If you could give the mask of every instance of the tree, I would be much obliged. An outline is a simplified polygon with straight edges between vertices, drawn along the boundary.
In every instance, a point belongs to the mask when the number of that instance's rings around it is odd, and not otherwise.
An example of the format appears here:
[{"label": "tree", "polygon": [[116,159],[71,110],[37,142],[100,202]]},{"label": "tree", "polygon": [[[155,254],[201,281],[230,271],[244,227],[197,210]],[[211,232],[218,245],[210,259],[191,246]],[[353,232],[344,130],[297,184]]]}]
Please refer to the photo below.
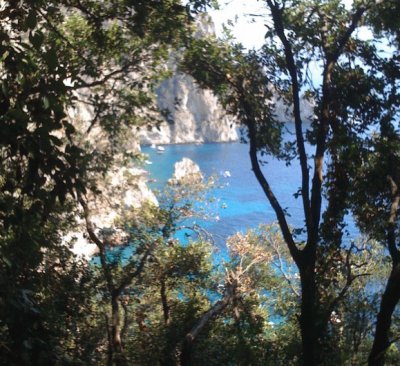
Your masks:
[{"label": "tree", "polygon": [[369,360],[369,365],[383,365],[385,353],[393,341],[390,340],[390,328],[393,314],[400,298],[400,290],[397,285],[399,273],[399,252],[397,247],[398,235],[398,174],[396,165],[398,145],[398,135],[392,123],[382,123],[380,134],[371,139],[371,145],[365,159],[357,172],[361,178],[369,182],[368,186],[359,181],[355,188],[354,200],[356,217],[364,231],[381,242],[385,247],[390,255],[392,267],[387,282],[386,288],[382,296],[380,308],[377,319],[375,337]]},{"label": "tree", "polygon": [[[381,364],[388,345],[390,324],[398,299],[398,197],[397,156],[398,134],[395,124],[398,117],[398,49],[390,57],[381,57],[376,46],[356,36],[360,25],[372,27],[377,34],[390,35],[391,44],[398,46],[398,17],[390,17],[398,8],[398,1],[355,1],[351,10],[334,0],[265,0],[271,15],[264,48],[246,54],[240,46],[222,45],[212,39],[187,39],[191,17],[209,2],[189,1],[186,7],[178,1],[93,1],[89,0],[37,1],[8,1],[1,7],[0,50],[1,163],[0,168],[0,350],[3,363],[22,365],[106,361],[110,364],[125,364],[130,357],[143,363],[144,347],[151,346],[150,362],[175,363],[180,348],[182,359],[200,363],[204,349],[221,363],[256,361],[294,363],[298,345],[293,324],[298,314],[302,342],[303,364],[312,365],[336,360],[332,343],[356,334],[352,351],[369,342],[369,327],[346,309],[364,298],[362,315],[370,317],[374,304],[362,282],[368,272],[358,248],[344,239],[345,215],[351,207],[364,231],[387,245],[393,266],[381,304],[370,364]],[[116,166],[128,164],[132,157],[127,132],[153,118],[152,85],[166,71],[163,64],[170,48],[185,45],[192,47],[186,58],[186,68],[203,84],[217,91],[226,107],[246,126],[252,167],[276,215],[288,252],[299,270],[301,294],[291,278],[282,273],[290,288],[281,291],[279,310],[290,320],[275,333],[265,323],[267,312],[258,308],[266,303],[264,290],[276,279],[269,266],[262,266],[261,260],[270,257],[267,249],[257,252],[261,239],[250,235],[236,247],[227,277],[212,273],[207,244],[183,246],[170,237],[179,229],[178,221],[194,211],[186,192],[181,206],[172,198],[166,206],[141,213],[135,221],[129,215],[120,221],[125,247],[111,248],[112,241],[106,231],[97,232],[92,221],[94,202],[107,194],[106,180]],[[302,187],[293,195],[303,202],[304,226],[291,229],[287,212],[278,202],[268,181],[268,171],[261,164],[262,154],[271,154],[287,161],[298,158]],[[100,272],[71,256],[67,236],[76,226],[79,213],[83,216],[89,237],[99,248]],[[296,133],[294,141],[282,141],[283,124],[274,119],[274,94],[292,106]],[[312,125],[305,124],[300,112],[302,92],[316,103]],[[310,64],[320,64],[322,83],[315,87],[310,78]],[[93,117],[86,121],[74,120],[74,110],[86,107]],[[344,329],[334,324],[335,315],[351,319]],[[368,132],[376,125],[379,135],[369,138]],[[124,249],[131,248],[129,260],[123,263]],[[364,178],[374,179],[374,187],[362,184]],[[247,341],[253,337],[260,341],[261,347]],[[224,291],[218,294],[217,283],[224,283]],[[308,154],[307,143],[315,149],[314,155]],[[361,294],[355,300],[349,288]],[[243,246],[249,253],[235,253]],[[266,349],[274,355],[268,361]],[[226,351],[218,355],[218,347]]]},{"label": "tree", "polygon": [[[186,220],[202,213],[200,206],[194,207],[194,202],[198,203],[205,200],[206,193],[214,184],[213,177],[206,181],[198,171],[183,177],[171,179],[164,192],[159,197],[159,206],[149,203],[143,203],[140,209],[132,207],[122,210],[121,215],[114,220],[114,230],[98,230],[92,222],[91,213],[85,197],[81,195],[80,200],[83,211],[87,232],[91,241],[97,246],[100,265],[103,276],[105,291],[105,296],[109,302],[110,315],[106,315],[108,332],[108,365],[123,365],[128,362],[125,349],[125,338],[129,330],[129,322],[128,305],[131,292],[138,296],[142,292],[147,292],[140,283],[147,276],[147,286],[153,290],[152,280],[160,285],[160,295],[165,326],[170,326],[170,309],[168,298],[169,286],[174,278],[189,276],[205,277],[202,271],[207,273],[204,248],[200,245],[192,249],[190,245],[185,248],[174,238],[175,234],[184,229],[196,232],[201,236],[203,232],[198,225],[184,224]],[[110,234],[115,233],[118,228],[120,239],[116,248]],[[173,359],[172,351],[167,349],[164,353],[164,362]],[[179,259],[181,250],[184,260]],[[199,259],[194,258],[197,252]]]},{"label": "tree", "polygon": [[[229,47],[210,40],[193,40],[193,50],[186,56],[185,67],[203,85],[216,91],[228,109],[246,126],[252,168],[275,213],[291,255],[299,270],[301,281],[301,309],[299,319],[302,337],[303,361],[304,365],[314,365],[329,357],[323,345],[330,315],[355,280],[343,251],[347,247],[343,237],[344,217],[349,208],[348,196],[350,166],[348,158],[344,159],[346,147],[358,145],[357,135],[362,134],[370,125],[374,124],[381,108],[374,108],[381,95],[380,83],[374,76],[378,69],[376,47],[358,38],[356,31],[377,8],[379,1],[355,1],[350,11],[339,1],[267,1],[266,6],[270,13],[270,21],[267,25],[266,42],[262,50],[244,54],[240,46]],[[304,226],[291,231],[288,222],[288,215],[277,199],[268,181],[268,170],[262,170],[259,157],[264,154],[270,154],[286,159],[290,164],[290,158],[297,157],[301,173],[301,187],[294,194],[303,203]],[[281,135],[282,125],[276,121],[272,107],[274,93],[292,107],[296,139],[283,144]],[[305,96],[311,96],[315,104],[312,125],[305,125],[301,112],[301,94],[304,90]],[[312,62],[319,65],[322,77],[321,84],[314,86],[309,67]],[[346,273],[347,282],[341,288],[336,279]],[[306,140],[316,149],[311,157],[306,150]]]},{"label": "tree", "polygon": [[[218,266],[223,273],[219,279],[217,299],[196,318],[179,347],[181,365],[203,364],[206,352],[210,365],[250,362],[255,365],[272,364],[288,364],[293,361],[293,353],[287,352],[289,347],[282,344],[284,331],[294,323],[295,313],[289,304],[296,304],[299,293],[299,284],[295,269],[288,253],[277,224],[264,225],[244,233],[238,233],[227,239],[229,259]],[[293,344],[296,337],[296,331],[290,335]],[[257,339],[256,343],[249,340]]]},{"label": "tree", "polygon": [[[0,238],[2,290],[1,295],[3,360],[15,364],[38,364],[54,358],[55,349],[50,346],[51,331],[46,325],[46,314],[39,309],[51,300],[41,298],[44,282],[55,281],[52,288],[57,288],[57,268],[65,273],[65,281],[73,287],[81,275],[74,265],[69,266],[71,253],[64,238],[75,226],[79,198],[90,193],[99,194],[99,180],[117,158],[131,156],[117,149],[123,132],[134,125],[143,122],[151,109],[151,86],[155,74],[160,75],[160,63],[167,55],[167,45],[181,44],[188,29],[193,15],[207,5],[207,1],[193,1],[184,6],[178,1],[104,1],[100,2],[67,0],[63,1],[27,1],[8,1],[1,6],[0,47],[1,60],[0,119],[2,131],[0,139]],[[88,105],[93,113],[93,118],[86,127],[71,117],[69,112],[83,104]],[[97,139],[84,140],[97,127]],[[104,143],[99,145],[99,134]]]}]

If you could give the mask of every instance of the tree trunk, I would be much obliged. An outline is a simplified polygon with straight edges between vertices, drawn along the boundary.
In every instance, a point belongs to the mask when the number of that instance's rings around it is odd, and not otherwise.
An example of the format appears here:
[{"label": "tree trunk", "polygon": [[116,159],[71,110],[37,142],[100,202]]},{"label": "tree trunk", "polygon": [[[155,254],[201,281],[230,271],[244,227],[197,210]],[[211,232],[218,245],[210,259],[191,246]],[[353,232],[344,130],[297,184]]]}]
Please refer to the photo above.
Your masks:
[{"label": "tree trunk", "polygon": [[170,308],[168,304],[167,291],[167,290],[165,278],[162,278],[160,282],[160,293],[162,304],[164,320],[164,324],[169,326],[170,320],[169,314]]},{"label": "tree trunk", "polygon": [[315,276],[315,265],[312,261],[311,263],[300,263],[298,264],[300,272],[302,293],[301,294],[301,313],[299,321],[300,325],[302,339],[303,363],[306,366],[312,366],[316,364],[316,347],[317,343],[316,326],[316,320],[317,318],[315,302],[316,289]]},{"label": "tree trunk", "polygon": [[381,302],[380,309],[377,318],[376,330],[373,344],[368,361],[369,366],[380,366],[384,365],[384,358],[386,350],[390,346],[389,335],[392,317],[395,308],[400,299],[400,263],[396,263],[393,267],[386,286]]},{"label": "tree trunk", "polygon": [[192,356],[192,351],[193,345],[198,335],[212,318],[220,314],[232,300],[234,296],[234,292],[229,291],[229,293],[221,300],[215,303],[212,308],[202,315],[202,316],[192,329],[186,335],[184,340],[183,340],[180,357],[180,366],[189,366],[193,363],[191,362]]},{"label": "tree trunk", "polygon": [[119,310],[119,296],[116,294],[112,294],[111,302],[112,310],[111,332],[111,336],[113,355],[113,365],[120,366],[125,365],[125,359],[123,355],[123,350],[121,336],[121,323]]}]

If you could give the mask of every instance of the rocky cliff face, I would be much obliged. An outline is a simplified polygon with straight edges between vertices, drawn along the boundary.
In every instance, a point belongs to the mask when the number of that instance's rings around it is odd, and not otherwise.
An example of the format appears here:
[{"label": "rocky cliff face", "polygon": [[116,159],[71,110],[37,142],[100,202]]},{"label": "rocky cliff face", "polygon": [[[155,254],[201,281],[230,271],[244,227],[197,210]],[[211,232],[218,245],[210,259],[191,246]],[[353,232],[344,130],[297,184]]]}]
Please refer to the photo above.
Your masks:
[{"label": "rocky cliff face", "polygon": [[226,114],[217,99],[210,90],[201,90],[196,84],[193,78],[187,75],[180,73],[176,73],[172,77],[165,81],[157,88],[158,104],[161,110],[166,110],[169,112],[168,121],[163,122],[160,126],[154,127],[150,130],[144,129],[139,132],[140,140],[142,144],[196,143],[203,142],[213,142],[234,141],[238,139],[238,132],[233,117]]},{"label": "rocky cliff face", "polygon": [[[214,142],[222,142],[238,140],[239,136],[237,127],[234,121],[234,117],[227,115],[215,96],[210,90],[203,90],[198,87],[191,76],[178,72],[175,62],[171,59],[171,69],[175,71],[172,77],[162,82],[156,91],[157,95],[157,104],[161,110],[165,110],[169,112],[168,121],[163,122],[158,128],[154,127],[150,130],[141,130],[139,134],[141,144],[150,144],[189,143]],[[208,15],[204,14],[196,21],[196,32],[195,37],[201,38],[215,34],[215,28],[211,19]]]},{"label": "rocky cliff face", "polygon": [[[274,98],[273,97],[273,101],[272,105],[275,117],[278,121],[285,122],[294,122],[293,113],[293,106],[289,105],[290,106],[286,105],[282,99]],[[303,122],[309,122],[313,120],[314,114],[314,103],[311,101],[303,97],[300,101],[301,119],[302,117]]]},{"label": "rocky cliff face", "polygon": [[[209,90],[203,90],[198,87],[191,76],[176,72],[172,77],[162,83],[157,90],[158,102],[159,109],[169,111],[169,122],[165,121],[160,126],[149,129],[143,129],[139,132],[140,142],[145,145],[156,144],[217,142],[237,141],[240,136],[235,118],[226,114],[214,94]],[[276,118],[280,121],[285,122],[293,121],[291,106],[286,106],[282,100],[274,98],[272,104]],[[311,121],[314,114],[312,102],[302,98],[301,103],[301,113],[304,122]]]}]

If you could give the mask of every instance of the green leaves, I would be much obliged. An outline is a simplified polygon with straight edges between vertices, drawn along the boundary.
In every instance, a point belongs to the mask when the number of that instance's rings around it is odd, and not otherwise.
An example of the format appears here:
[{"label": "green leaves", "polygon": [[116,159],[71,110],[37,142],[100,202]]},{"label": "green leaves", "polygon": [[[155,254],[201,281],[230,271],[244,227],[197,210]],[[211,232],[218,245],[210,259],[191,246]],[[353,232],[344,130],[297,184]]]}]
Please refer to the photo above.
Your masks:
[{"label": "green leaves", "polygon": [[[71,256],[67,246],[71,232],[77,229],[77,197],[90,191],[91,197],[99,193],[98,182],[112,162],[126,152],[121,140],[130,138],[129,134],[123,135],[135,123],[142,122],[145,110],[152,102],[150,91],[152,82],[164,73],[164,60],[168,55],[167,43],[181,45],[188,26],[186,8],[178,1],[127,2],[123,0],[98,2],[89,0],[75,1],[28,1],[5,2],[1,9],[3,30],[0,34],[1,80],[0,105],[1,109],[0,160],[0,275],[1,280],[0,317],[6,325],[0,331],[1,357],[4,362],[21,364],[62,362],[103,363],[104,355],[94,355],[93,350],[106,342],[104,320],[95,319],[95,312],[87,304],[106,310],[102,301],[103,289],[86,276],[89,271],[87,263],[81,263]],[[180,273],[174,262],[176,278],[186,271],[190,275],[197,276],[195,267],[207,267],[200,258],[202,251],[188,249],[175,257],[182,259]],[[32,301],[40,311],[40,319],[26,314],[11,301],[19,291],[27,289],[32,292]],[[79,99],[79,107],[88,105],[93,106],[96,127],[102,137],[100,141],[87,128],[75,115]],[[207,1],[195,1],[190,11],[198,12]],[[12,349],[13,357],[7,352]]]},{"label": "green leaves", "polygon": [[50,102],[48,97],[47,96],[43,96],[45,97],[42,97],[43,105],[45,110],[47,110],[50,106]]},{"label": "green leaves", "polygon": [[44,55],[44,59],[47,64],[48,68],[49,66],[50,71],[54,71],[57,68],[58,64],[58,57],[56,51],[53,49],[49,49]]},{"label": "green leaves", "polygon": [[29,34],[29,40],[33,46],[39,52],[44,41],[44,35],[42,31],[38,31],[34,32],[32,30]]},{"label": "green leaves", "polygon": [[36,27],[37,23],[36,11],[35,9],[31,9],[29,12],[27,17],[25,21],[25,24],[28,29],[33,29]]}]

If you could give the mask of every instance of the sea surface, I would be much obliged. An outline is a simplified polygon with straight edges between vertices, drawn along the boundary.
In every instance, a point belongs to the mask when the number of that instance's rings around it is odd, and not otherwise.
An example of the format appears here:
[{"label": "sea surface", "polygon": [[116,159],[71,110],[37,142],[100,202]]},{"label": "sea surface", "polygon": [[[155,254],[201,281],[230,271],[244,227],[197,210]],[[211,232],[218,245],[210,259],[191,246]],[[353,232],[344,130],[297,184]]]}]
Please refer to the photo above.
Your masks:
[{"label": "sea surface", "polygon": [[[148,146],[142,148],[142,152],[148,155],[148,163],[146,167],[153,182],[149,187],[161,190],[173,173],[175,163],[186,157],[198,164],[204,176],[216,176],[221,187],[216,189],[211,193],[217,200],[217,204],[213,205],[212,219],[201,223],[212,235],[218,247],[224,247],[227,237],[239,231],[243,232],[262,224],[269,224],[277,221],[275,214],[253,173],[250,161],[248,144],[237,142],[224,143],[187,144],[165,145],[162,152]],[[301,197],[296,199],[294,195],[299,189],[301,185],[301,173],[298,160],[294,160],[288,167],[285,162],[269,156],[262,156],[264,163],[262,169],[281,205],[288,213],[287,222],[294,228],[303,227],[304,221]],[[346,229],[348,238],[356,236],[358,232],[349,216]],[[293,126],[289,125],[287,129],[285,139],[293,139]],[[311,155],[313,150],[310,146],[306,146],[307,152]]]},{"label": "sea surface", "polygon": [[[260,224],[268,224],[276,221],[275,214],[252,171],[249,156],[249,147],[246,143],[232,142],[226,143],[188,144],[166,145],[163,152],[147,146],[142,148],[142,152],[148,155],[148,163],[145,168],[149,171],[150,179],[154,180],[149,187],[161,190],[173,173],[175,163],[186,157],[198,164],[204,176],[214,176],[218,178],[218,186],[222,186],[211,193],[217,200],[217,204],[213,205],[212,212],[214,219],[201,223],[213,236],[217,246],[223,246],[227,237],[239,231],[243,232]],[[289,213],[288,222],[294,227],[301,227],[304,221],[301,199],[295,199],[293,194],[299,190],[301,182],[301,173],[297,160],[287,167],[284,162],[271,157],[262,156],[265,163],[262,168],[275,194],[283,207]]]},{"label": "sea surface", "polygon": [[[220,187],[210,192],[217,200],[217,204],[212,207],[214,219],[205,223],[217,243],[221,244],[229,235],[255,227],[262,223],[270,223],[276,220],[275,214],[257,181],[251,169],[248,151],[248,145],[237,142],[227,143],[188,144],[165,146],[165,151],[161,154],[156,150],[149,147],[142,148],[143,153],[149,154],[149,160],[152,164],[146,166],[151,178],[157,181],[149,186],[160,190],[174,172],[174,164],[185,156],[198,164],[204,176],[216,176]],[[293,216],[288,221],[295,226],[302,223],[300,200],[295,200],[293,194],[297,189],[300,183],[297,179],[298,173],[296,165],[286,168],[285,164],[274,159],[269,159],[268,164],[264,166],[265,173],[270,176],[270,182],[283,206],[288,208]]]}]

